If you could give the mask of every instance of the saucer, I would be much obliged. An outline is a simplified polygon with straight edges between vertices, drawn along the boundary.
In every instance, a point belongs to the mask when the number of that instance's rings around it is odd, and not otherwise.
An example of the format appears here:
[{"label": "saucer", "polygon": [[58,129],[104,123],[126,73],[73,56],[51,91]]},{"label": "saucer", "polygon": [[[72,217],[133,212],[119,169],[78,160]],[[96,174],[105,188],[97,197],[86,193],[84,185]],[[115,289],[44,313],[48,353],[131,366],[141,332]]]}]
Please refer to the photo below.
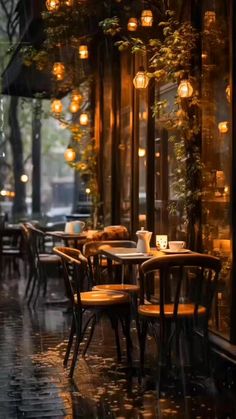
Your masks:
[{"label": "saucer", "polygon": [[191,253],[191,250],[187,249],[182,249],[176,250],[170,249],[166,249],[161,251],[164,253],[171,254],[180,254],[187,253]]}]

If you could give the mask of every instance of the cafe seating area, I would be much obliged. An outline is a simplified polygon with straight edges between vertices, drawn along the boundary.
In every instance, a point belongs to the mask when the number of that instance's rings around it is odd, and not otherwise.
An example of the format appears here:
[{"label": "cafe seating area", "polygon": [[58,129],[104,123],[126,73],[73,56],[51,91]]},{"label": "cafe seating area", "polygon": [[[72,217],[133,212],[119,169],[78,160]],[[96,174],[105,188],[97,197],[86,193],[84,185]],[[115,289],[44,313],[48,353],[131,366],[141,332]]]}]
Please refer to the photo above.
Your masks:
[{"label": "cafe seating area", "polygon": [[[228,389],[229,381],[221,386],[222,403],[216,402],[218,389],[214,371],[216,359],[208,340],[207,327],[211,306],[221,264],[218,258],[192,252],[184,253],[177,249],[167,254],[156,248],[151,248],[149,253],[140,252],[135,241],[123,240],[99,241],[87,239],[81,250],[74,247],[73,232],[70,247],[65,247],[60,237],[60,245],[53,242],[49,258],[56,257],[59,261],[53,269],[47,269],[47,296],[45,296],[45,276],[41,271],[43,258],[38,251],[33,253],[37,295],[36,305],[27,296],[28,282],[23,260],[19,262],[20,276],[14,270],[12,277],[7,280],[6,269],[1,284],[1,296],[5,294],[7,299],[0,298],[0,308],[2,313],[11,293],[12,304],[9,299],[10,318],[3,316],[0,322],[0,332],[7,325],[8,333],[15,328],[14,316],[24,317],[24,333],[30,333],[24,341],[28,348],[21,346],[19,339],[17,345],[8,349],[18,360],[15,367],[10,360],[7,365],[2,364],[9,344],[3,335],[1,364],[8,375],[12,371],[10,386],[12,390],[7,397],[4,387],[0,391],[1,403],[0,414],[14,418],[21,414],[27,417],[40,417],[39,408],[43,417],[81,417],[135,417],[171,417],[182,418],[183,410],[188,417],[214,417],[223,413],[233,418],[235,406]],[[39,241],[48,235],[27,223],[21,225],[22,241],[33,231]],[[19,375],[22,368],[39,389],[38,395],[28,394],[27,382],[23,383]],[[48,304],[45,298],[53,295],[65,301],[55,304],[55,300]],[[44,381],[48,392],[53,390],[54,398],[49,400],[41,385]],[[20,388],[25,394],[22,400],[15,395]],[[99,263],[99,281],[93,276],[97,271]],[[26,365],[21,364],[26,357],[30,357]],[[28,273],[32,267],[28,260],[27,269]],[[32,245],[30,239],[25,247]],[[35,397],[41,397],[36,404]],[[18,389],[13,385],[18,382]]]},{"label": "cafe seating area", "polygon": [[0,92],[0,419],[80,419],[146,419],[236,419],[236,245],[236,178],[235,174],[236,102],[235,88],[236,24],[236,2],[229,0],[24,0],[0,0],[1,31]]}]

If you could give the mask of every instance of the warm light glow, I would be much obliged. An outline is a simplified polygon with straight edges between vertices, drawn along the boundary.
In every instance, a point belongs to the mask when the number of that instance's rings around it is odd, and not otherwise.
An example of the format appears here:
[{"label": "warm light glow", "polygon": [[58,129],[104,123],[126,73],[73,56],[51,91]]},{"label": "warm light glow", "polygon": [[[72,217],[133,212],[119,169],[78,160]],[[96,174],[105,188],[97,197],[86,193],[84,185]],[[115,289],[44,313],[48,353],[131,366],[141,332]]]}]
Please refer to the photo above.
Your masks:
[{"label": "warm light glow", "polygon": [[229,193],[229,187],[226,185],[224,188],[224,193],[227,194]]},{"label": "warm light glow", "polygon": [[206,11],[204,15],[204,22],[206,27],[208,27],[215,23],[216,21],[216,13],[213,11]]},{"label": "warm light glow", "polygon": [[55,62],[52,69],[52,73],[56,78],[59,81],[64,79],[65,73],[65,67],[63,63],[59,62]]},{"label": "warm light glow", "polygon": [[7,196],[7,191],[5,190],[1,190],[0,193],[1,196]]},{"label": "warm light glow", "polygon": [[163,250],[167,248],[168,240],[168,236],[166,235],[156,235],[156,246],[158,250]]},{"label": "warm light glow", "polygon": [[141,16],[141,22],[142,26],[147,27],[151,27],[153,23],[153,15],[151,10],[143,10]]},{"label": "warm light glow", "polygon": [[80,107],[78,102],[72,101],[70,105],[69,109],[71,113],[75,113],[78,112],[78,111]]},{"label": "warm light glow", "polygon": [[82,96],[79,92],[78,90],[73,90],[71,94],[71,98],[73,102],[75,102],[79,103],[79,107],[81,104],[82,100]]},{"label": "warm light glow", "polygon": [[139,147],[138,152],[138,156],[141,157],[145,157],[146,153],[146,149],[144,148]]},{"label": "warm light glow", "polygon": [[161,154],[159,153],[161,152],[156,152],[155,154],[156,158],[159,158]]},{"label": "warm light glow", "polygon": [[224,122],[220,122],[218,125],[218,129],[221,134],[226,134],[229,130],[229,125],[228,121],[222,121]]},{"label": "warm light glow", "polygon": [[66,6],[70,7],[73,6],[73,0],[66,0],[65,2]]},{"label": "warm light glow", "polygon": [[193,88],[189,80],[181,80],[181,81],[178,87],[178,95],[182,98],[188,98],[192,96],[193,92]]},{"label": "warm light glow", "polygon": [[51,104],[51,111],[56,114],[58,114],[62,112],[63,108],[63,106],[61,100],[55,99]]},{"label": "warm light glow", "polygon": [[49,12],[50,11],[57,11],[60,6],[60,0],[47,0],[46,2],[46,6]]},{"label": "warm light glow", "polygon": [[86,45],[80,45],[79,48],[79,55],[80,59],[87,59],[88,57],[88,46]]},{"label": "warm light glow", "polygon": [[90,194],[91,192],[90,188],[86,188],[85,190],[86,194]]},{"label": "warm light glow", "polygon": [[21,182],[26,183],[28,182],[28,176],[26,174],[22,174],[20,178]]},{"label": "warm light glow", "polygon": [[87,113],[82,113],[80,116],[79,120],[81,125],[85,126],[87,125],[89,120],[88,115]]},{"label": "warm light glow", "polygon": [[128,21],[127,27],[128,31],[136,31],[138,26],[138,22],[136,18],[130,18]]},{"label": "warm light glow", "polygon": [[141,67],[137,73],[136,74],[133,80],[134,87],[137,89],[144,89],[148,86],[149,80],[149,79],[146,73],[142,67]]},{"label": "warm light glow", "polygon": [[226,88],[225,93],[226,91],[226,97],[228,102],[230,103],[231,99],[231,89],[229,84]]},{"label": "warm light glow", "polygon": [[73,162],[75,160],[76,156],[76,154],[73,148],[69,146],[64,153],[64,157],[67,162]]}]

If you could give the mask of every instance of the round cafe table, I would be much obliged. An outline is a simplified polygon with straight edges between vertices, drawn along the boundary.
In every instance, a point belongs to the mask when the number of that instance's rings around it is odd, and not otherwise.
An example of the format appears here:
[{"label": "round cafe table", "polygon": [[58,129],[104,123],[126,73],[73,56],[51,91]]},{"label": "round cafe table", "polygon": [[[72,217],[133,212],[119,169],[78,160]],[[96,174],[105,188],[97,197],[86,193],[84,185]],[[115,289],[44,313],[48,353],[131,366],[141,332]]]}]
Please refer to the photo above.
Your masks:
[{"label": "round cafe table", "polygon": [[92,239],[93,235],[98,231],[96,230],[90,230],[79,233],[67,233],[64,231],[47,231],[46,234],[47,235],[52,237],[54,241],[55,242],[59,240],[63,242],[64,246],[69,247],[73,247],[82,250],[83,245],[86,241],[87,240]]}]

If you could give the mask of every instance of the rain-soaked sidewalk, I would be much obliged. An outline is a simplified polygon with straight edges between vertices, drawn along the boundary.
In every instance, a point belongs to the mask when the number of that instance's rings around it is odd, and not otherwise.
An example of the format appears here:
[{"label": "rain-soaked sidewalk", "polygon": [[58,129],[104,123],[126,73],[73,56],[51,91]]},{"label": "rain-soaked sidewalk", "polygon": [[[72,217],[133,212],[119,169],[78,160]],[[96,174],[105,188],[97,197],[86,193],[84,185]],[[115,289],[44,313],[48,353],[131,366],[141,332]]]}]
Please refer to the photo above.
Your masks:
[{"label": "rain-soaked sidewalk", "polygon": [[[216,369],[219,376],[217,387],[212,379],[206,379],[200,374],[185,377],[183,387],[183,380],[167,379],[163,387],[161,398],[157,400],[155,389],[155,348],[149,340],[149,372],[140,387],[137,377],[137,368],[133,368],[133,374],[128,374],[124,363],[117,365],[113,337],[105,320],[98,328],[85,360],[80,359],[73,382],[68,379],[67,371],[63,369],[62,363],[70,321],[70,315],[65,313],[65,307],[45,305],[41,301],[36,310],[29,310],[23,299],[25,279],[4,278],[0,284],[0,419],[31,418],[155,418],[218,418],[236,418],[236,401],[234,383],[225,376],[226,365],[220,366],[216,359]],[[49,290],[58,290],[63,289],[62,281],[53,279],[50,282]],[[134,367],[138,365],[138,353],[137,346],[134,342]]]}]

